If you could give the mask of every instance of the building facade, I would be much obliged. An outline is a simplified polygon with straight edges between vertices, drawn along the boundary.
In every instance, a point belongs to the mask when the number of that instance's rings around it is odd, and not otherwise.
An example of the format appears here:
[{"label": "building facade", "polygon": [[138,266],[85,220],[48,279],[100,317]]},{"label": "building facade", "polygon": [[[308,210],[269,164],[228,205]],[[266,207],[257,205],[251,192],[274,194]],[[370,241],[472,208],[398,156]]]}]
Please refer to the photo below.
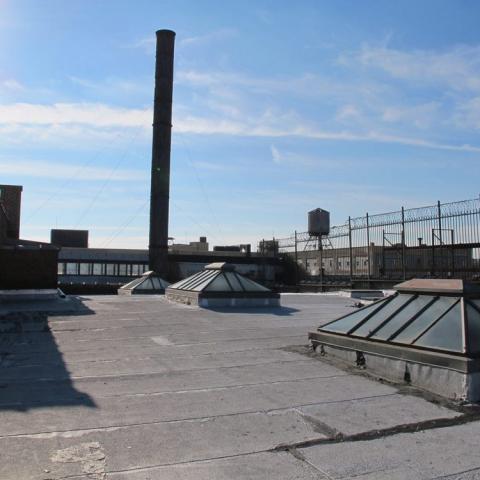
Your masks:
[{"label": "building facade", "polygon": [[[88,291],[95,292],[114,292],[120,286],[125,284],[149,270],[148,250],[137,249],[118,249],[80,248],[62,247],[59,253],[58,260],[58,286],[68,292]],[[268,285],[272,285],[283,269],[278,258],[252,254],[246,255],[240,252],[219,252],[205,251],[197,252],[193,251],[180,253],[172,249],[168,255],[170,270],[169,280],[173,281],[180,280],[200,271],[207,265],[214,262],[226,262],[234,264],[238,272],[247,276],[252,279]]]}]

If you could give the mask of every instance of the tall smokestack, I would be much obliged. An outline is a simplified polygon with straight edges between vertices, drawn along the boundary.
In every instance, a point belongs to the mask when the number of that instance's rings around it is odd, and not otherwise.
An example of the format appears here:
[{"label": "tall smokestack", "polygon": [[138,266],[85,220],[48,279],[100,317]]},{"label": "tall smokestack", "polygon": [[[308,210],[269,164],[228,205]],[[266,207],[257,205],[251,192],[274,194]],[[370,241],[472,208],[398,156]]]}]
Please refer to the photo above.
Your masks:
[{"label": "tall smokestack", "polygon": [[169,208],[170,161],[171,143],[173,76],[174,50],[175,32],[168,30],[157,30],[154,106],[152,154],[150,218],[149,255],[149,267],[160,276],[166,277],[168,270],[168,230]]}]

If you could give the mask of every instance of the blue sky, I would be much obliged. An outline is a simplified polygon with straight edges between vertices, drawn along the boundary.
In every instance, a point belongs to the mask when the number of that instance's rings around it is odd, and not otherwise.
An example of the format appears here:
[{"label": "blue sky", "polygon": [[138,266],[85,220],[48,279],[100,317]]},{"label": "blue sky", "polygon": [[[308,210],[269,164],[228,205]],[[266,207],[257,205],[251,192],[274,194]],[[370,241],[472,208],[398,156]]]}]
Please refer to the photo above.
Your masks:
[{"label": "blue sky", "polygon": [[166,28],[176,31],[170,232],[177,242],[192,241],[205,234],[212,244],[256,243],[259,239],[285,236],[306,229],[306,211],[318,207],[330,210],[333,224],[343,223],[347,217],[431,204],[477,197],[480,168],[480,3],[474,0],[396,1],[351,0],[311,1],[186,1],[0,0],[0,183],[24,184],[21,237],[48,240],[50,228],[89,228],[92,246],[145,248],[148,243],[148,209],[155,29]]}]

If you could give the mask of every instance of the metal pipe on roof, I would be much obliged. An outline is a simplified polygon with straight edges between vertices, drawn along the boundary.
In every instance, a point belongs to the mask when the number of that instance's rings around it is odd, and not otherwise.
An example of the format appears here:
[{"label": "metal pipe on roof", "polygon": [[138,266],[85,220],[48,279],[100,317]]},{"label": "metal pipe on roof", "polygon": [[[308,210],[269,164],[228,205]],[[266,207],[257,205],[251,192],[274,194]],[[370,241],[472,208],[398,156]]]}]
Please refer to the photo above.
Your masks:
[{"label": "metal pipe on roof", "polygon": [[149,256],[149,268],[161,276],[167,276],[168,268],[168,231],[169,209],[170,162],[171,142],[173,80],[174,48],[175,32],[168,30],[158,30],[156,34],[156,59],[152,150],[151,183],[150,215]]}]

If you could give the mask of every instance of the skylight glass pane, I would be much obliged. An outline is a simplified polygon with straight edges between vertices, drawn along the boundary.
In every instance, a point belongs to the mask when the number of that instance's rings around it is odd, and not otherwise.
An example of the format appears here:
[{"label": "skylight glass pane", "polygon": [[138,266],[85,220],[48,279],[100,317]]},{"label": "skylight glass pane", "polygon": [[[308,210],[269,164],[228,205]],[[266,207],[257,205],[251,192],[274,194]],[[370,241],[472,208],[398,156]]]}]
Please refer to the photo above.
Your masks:
[{"label": "skylight glass pane", "polygon": [[225,275],[232,286],[233,290],[239,292],[245,291],[244,290],[237,277],[234,272],[225,272]]},{"label": "skylight glass pane", "polygon": [[458,300],[458,297],[440,297],[432,305],[404,330],[397,335],[393,341],[401,343],[410,343],[423,331],[446,311],[450,307]]},{"label": "skylight glass pane", "polygon": [[229,292],[233,291],[232,290],[232,289],[226,280],[225,275],[221,274],[210,283],[205,289],[205,291]]},{"label": "skylight glass pane", "polygon": [[190,283],[194,282],[199,279],[206,274],[204,273],[206,272],[200,272],[189,277],[176,283],[173,287],[177,289],[185,289]]},{"label": "skylight glass pane", "polygon": [[130,282],[123,287],[121,288],[130,289],[134,287],[143,281],[145,279],[142,277],[136,279],[131,282]]},{"label": "skylight glass pane", "polygon": [[161,285],[159,279],[156,277],[151,278],[154,289],[161,289]]},{"label": "skylight glass pane", "polygon": [[203,271],[192,276],[188,278],[183,282],[181,286],[175,287],[184,290],[197,290],[198,285],[203,285],[215,276],[219,272],[208,270],[207,271]]},{"label": "skylight glass pane", "polygon": [[384,300],[357,310],[352,313],[329,324],[321,327],[320,326],[321,330],[333,332],[344,333],[346,334],[350,330],[369,315],[386,302],[386,299]]},{"label": "skylight glass pane", "polygon": [[153,288],[152,281],[151,283],[151,278],[147,278],[144,282],[140,283],[136,288],[139,290],[149,290]]},{"label": "skylight glass pane", "polygon": [[216,272],[212,275],[210,275],[200,283],[198,284],[196,284],[196,286],[192,288],[189,288],[189,290],[194,291],[200,291],[207,287],[211,281],[212,282],[214,279],[218,274],[218,272]]},{"label": "skylight glass pane", "polygon": [[218,272],[212,270],[208,270],[198,274],[188,282],[184,285],[186,289],[191,289],[197,286],[207,280],[214,278],[218,273]]},{"label": "skylight glass pane", "polygon": [[467,332],[468,342],[468,349],[470,354],[475,354],[480,353],[480,313],[467,303],[467,309],[466,307],[467,316],[468,334]]},{"label": "skylight glass pane", "polygon": [[370,335],[374,330],[390,316],[396,312],[400,308],[413,298],[413,295],[406,294],[402,294],[397,296],[390,301],[378,312],[364,324],[357,329],[350,333],[356,336],[366,337]]},{"label": "skylight glass pane", "polygon": [[423,308],[430,302],[433,300],[434,296],[424,295],[420,295],[402,309],[385,325],[374,335],[371,338],[382,340],[386,340],[406,323]]},{"label": "skylight glass pane", "polygon": [[434,348],[443,349],[458,352],[463,352],[462,320],[461,309],[461,302],[457,302],[459,303],[454,307],[429,330],[418,339],[413,345]]},{"label": "skylight glass pane", "polygon": [[187,289],[193,284],[197,284],[201,282],[210,275],[210,272],[206,271],[202,271],[194,274],[182,281],[179,287],[183,289]]},{"label": "skylight glass pane", "polygon": [[238,277],[237,277],[244,287],[246,291],[269,291],[269,289],[245,277],[238,275]]}]

